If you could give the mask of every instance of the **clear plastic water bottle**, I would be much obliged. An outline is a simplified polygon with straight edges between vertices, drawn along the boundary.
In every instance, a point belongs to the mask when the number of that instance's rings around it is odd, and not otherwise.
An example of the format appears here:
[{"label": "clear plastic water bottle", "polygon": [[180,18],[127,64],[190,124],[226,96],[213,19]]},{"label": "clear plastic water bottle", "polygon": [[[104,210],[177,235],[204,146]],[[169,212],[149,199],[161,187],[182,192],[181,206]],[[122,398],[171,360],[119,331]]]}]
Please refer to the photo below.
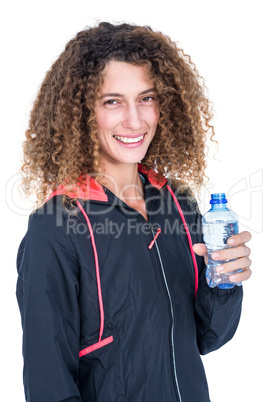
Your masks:
[{"label": "clear plastic water bottle", "polygon": [[[227,200],[224,193],[219,193],[215,194],[211,194],[211,201],[210,199],[211,209],[205,213],[202,219],[202,224],[204,239],[208,252],[208,261],[206,273],[206,277],[208,285],[213,288],[213,287],[217,286],[221,289],[228,289],[234,287],[234,285],[241,285],[241,283],[234,283],[229,280],[229,275],[235,273],[221,274],[216,272],[216,267],[226,262],[227,261],[213,260],[211,256],[212,253],[218,250],[231,247],[227,243],[228,238],[238,233],[239,229],[237,216],[234,212],[227,208]],[[234,272],[241,272],[243,270],[238,270]]]}]

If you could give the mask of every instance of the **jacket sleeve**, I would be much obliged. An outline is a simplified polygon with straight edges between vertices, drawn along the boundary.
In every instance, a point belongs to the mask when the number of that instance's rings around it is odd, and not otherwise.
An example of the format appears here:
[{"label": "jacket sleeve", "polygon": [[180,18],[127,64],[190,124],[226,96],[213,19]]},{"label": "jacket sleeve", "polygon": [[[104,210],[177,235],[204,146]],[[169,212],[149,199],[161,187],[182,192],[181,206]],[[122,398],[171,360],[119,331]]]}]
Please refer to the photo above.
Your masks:
[{"label": "jacket sleeve", "polygon": [[43,213],[39,210],[30,216],[28,230],[20,246],[17,259],[18,277],[16,293],[21,315],[23,332],[23,350],[24,364],[23,377],[26,401],[35,402],[57,402],[62,401],[75,402],[82,400],[77,386],[79,358],[79,307],[78,303],[79,285],[78,279],[79,273],[77,259],[73,245],[63,224],[55,219],[55,215]]},{"label": "jacket sleeve", "polygon": [[[197,334],[197,340],[200,353],[203,355],[219,348],[230,340],[235,333],[240,319],[243,293],[242,286],[235,286],[231,289],[210,288],[207,284],[206,279],[206,266],[203,257],[197,257],[197,261],[199,269],[199,284],[195,302],[195,311]],[[195,236],[193,236],[193,243],[198,243],[203,242],[201,219],[201,215],[197,212],[196,217]]]}]

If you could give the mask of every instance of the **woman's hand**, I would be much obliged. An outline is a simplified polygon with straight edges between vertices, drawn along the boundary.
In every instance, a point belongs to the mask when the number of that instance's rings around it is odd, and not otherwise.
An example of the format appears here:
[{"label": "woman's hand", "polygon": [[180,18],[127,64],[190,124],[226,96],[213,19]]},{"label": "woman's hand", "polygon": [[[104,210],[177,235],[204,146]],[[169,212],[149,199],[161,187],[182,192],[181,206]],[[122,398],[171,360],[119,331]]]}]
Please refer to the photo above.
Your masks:
[{"label": "woman's hand", "polygon": [[[249,257],[251,252],[250,248],[244,244],[251,240],[251,235],[249,231],[244,231],[236,235],[230,237],[227,242],[232,248],[219,250],[220,251],[213,252],[212,256],[213,260],[218,261],[231,260],[235,259],[235,261],[230,261],[218,266],[216,270],[219,274],[229,273],[237,270],[242,268],[242,272],[233,274],[229,276],[230,281],[235,282],[241,282],[249,279],[252,273],[251,268],[250,270],[251,261]],[[206,245],[201,243],[197,243],[193,245],[194,252],[198,255],[204,257],[206,265],[208,261],[208,255]]]}]

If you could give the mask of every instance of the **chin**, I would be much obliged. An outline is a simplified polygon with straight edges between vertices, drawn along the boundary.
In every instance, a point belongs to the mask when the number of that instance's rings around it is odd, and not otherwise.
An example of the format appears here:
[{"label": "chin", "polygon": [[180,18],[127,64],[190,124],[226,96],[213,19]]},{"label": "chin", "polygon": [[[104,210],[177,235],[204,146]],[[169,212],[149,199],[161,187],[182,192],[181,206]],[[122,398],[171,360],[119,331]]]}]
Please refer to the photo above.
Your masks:
[{"label": "chin", "polygon": [[140,154],[136,156],[137,155],[130,157],[132,156],[125,157],[127,158],[122,158],[122,162],[127,163],[135,164],[140,162],[145,157],[146,153],[141,153],[143,154]]}]

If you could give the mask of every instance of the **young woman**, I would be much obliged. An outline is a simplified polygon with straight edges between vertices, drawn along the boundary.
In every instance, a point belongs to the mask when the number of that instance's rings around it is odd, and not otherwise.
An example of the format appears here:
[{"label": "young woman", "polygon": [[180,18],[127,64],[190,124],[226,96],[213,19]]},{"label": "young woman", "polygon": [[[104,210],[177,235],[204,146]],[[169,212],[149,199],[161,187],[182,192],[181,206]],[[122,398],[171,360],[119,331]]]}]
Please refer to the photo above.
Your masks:
[{"label": "young woman", "polygon": [[[28,230],[19,248],[17,296],[22,318],[25,392],[27,401],[166,402],[209,402],[209,393],[200,355],[215,350],[231,339],[238,325],[241,309],[242,287],[225,290],[208,288],[205,277],[207,252],[202,240],[200,217],[191,190],[201,186],[205,170],[204,150],[207,136],[213,137],[213,130],[209,123],[212,116],[199,75],[190,60],[168,37],[147,27],[101,23],[95,27],[80,32],[68,44],[45,78],[33,108],[24,146],[23,184],[26,192],[37,194],[38,207],[30,216]],[[251,237],[247,231],[231,237],[236,247],[219,251],[218,260],[235,260],[222,265],[226,273],[242,268],[242,272],[231,277],[235,283],[250,278],[250,250],[245,244]]]}]

